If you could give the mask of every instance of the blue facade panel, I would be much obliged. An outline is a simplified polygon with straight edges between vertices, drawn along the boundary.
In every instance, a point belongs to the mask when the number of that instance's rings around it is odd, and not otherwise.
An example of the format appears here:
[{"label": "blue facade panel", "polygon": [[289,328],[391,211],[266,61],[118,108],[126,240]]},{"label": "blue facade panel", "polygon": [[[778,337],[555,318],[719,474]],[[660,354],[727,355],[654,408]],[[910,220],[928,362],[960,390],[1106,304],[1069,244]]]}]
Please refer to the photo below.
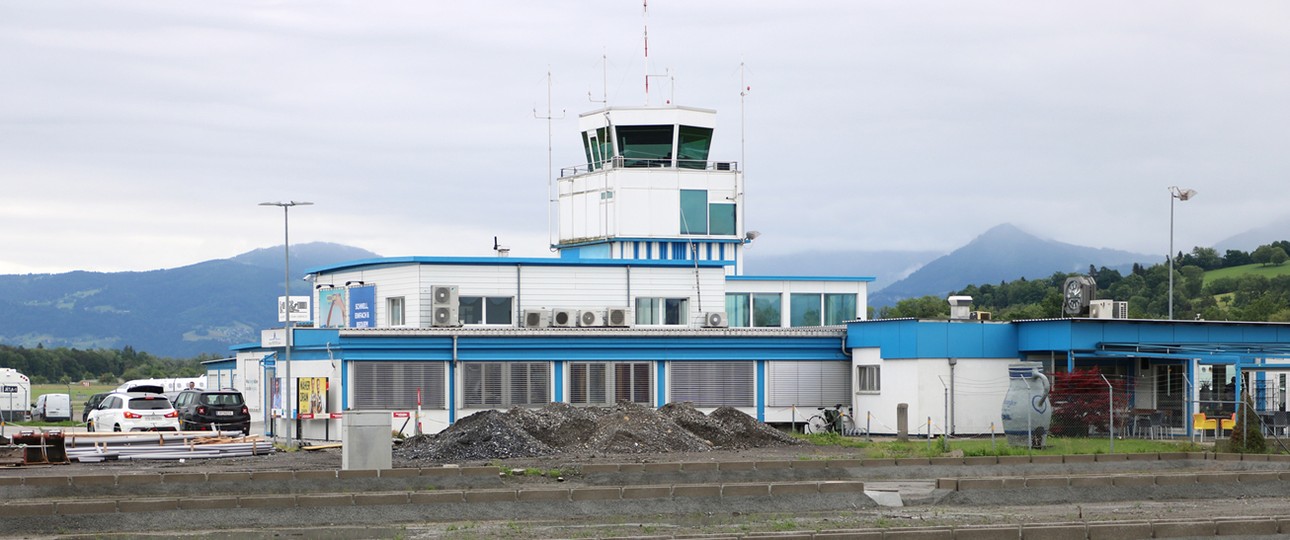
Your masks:
[{"label": "blue facade panel", "polygon": [[1018,356],[1016,345],[1016,329],[1012,324],[953,321],[881,320],[877,321],[857,321],[848,324],[847,346],[851,348],[880,348],[882,357],[890,359],[909,358],[1010,358]]}]

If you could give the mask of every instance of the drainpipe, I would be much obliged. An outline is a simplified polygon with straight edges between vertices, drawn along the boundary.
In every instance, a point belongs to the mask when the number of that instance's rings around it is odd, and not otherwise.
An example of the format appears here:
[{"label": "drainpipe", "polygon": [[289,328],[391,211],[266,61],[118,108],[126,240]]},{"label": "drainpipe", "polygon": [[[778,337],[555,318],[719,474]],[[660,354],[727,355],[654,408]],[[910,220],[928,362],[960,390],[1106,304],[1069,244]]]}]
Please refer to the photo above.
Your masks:
[{"label": "drainpipe", "polygon": [[457,361],[458,363],[458,335],[454,334],[452,337],[452,349],[449,373],[448,372],[449,392],[448,400],[449,418],[449,425],[454,424],[456,420],[455,415],[456,411],[455,407],[456,399],[455,384]]},{"label": "drainpipe", "polygon": [[948,406],[949,410],[948,416],[949,426],[949,432],[952,436],[956,432],[955,427],[955,367],[957,363],[957,358],[949,357],[948,364],[950,369]]},{"label": "drainpipe", "polygon": [[524,323],[522,306],[523,306],[521,291],[521,272],[522,264],[516,264],[516,285],[515,320],[519,322],[518,326],[522,326]]}]

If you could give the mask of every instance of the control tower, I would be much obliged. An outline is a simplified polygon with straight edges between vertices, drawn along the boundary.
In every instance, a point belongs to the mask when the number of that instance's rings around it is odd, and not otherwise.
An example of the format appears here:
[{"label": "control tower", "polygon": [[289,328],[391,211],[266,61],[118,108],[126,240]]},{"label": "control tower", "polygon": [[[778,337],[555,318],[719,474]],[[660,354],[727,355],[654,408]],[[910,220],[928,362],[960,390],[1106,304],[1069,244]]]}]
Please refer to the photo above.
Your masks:
[{"label": "control tower", "polygon": [[555,246],[562,258],[672,260],[714,260],[727,262],[727,275],[742,274],[742,248],[748,240],[743,217],[743,177],[736,161],[709,161],[709,152],[716,122],[715,110],[676,106],[648,107],[610,107],[580,115],[579,127],[586,158],[584,165],[562,169],[558,184],[558,242]]}]

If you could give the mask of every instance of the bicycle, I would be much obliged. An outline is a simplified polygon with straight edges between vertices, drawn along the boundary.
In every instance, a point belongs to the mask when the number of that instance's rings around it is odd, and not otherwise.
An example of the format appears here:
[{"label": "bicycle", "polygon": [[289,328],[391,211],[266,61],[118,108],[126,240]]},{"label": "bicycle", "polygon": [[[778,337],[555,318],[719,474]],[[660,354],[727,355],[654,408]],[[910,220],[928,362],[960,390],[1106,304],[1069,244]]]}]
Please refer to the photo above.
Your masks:
[{"label": "bicycle", "polygon": [[822,413],[811,416],[804,425],[804,432],[808,434],[835,433],[845,436],[850,436],[858,433],[854,420],[851,415],[842,411],[842,404],[837,404],[831,408],[823,407],[816,408]]}]

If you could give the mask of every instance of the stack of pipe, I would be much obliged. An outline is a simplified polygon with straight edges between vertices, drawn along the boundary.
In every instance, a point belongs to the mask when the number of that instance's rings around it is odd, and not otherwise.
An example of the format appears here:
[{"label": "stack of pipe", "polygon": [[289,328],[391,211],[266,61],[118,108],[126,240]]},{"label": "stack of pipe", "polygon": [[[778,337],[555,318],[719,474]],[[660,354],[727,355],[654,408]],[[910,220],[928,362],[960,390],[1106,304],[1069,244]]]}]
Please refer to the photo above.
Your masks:
[{"label": "stack of pipe", "polygon": [[81,462],[99,462],[109,460],[170,460],[251,456],[269,454],[275,451],[273,445],[260,436],[244,436],[237,431],[220,433],[202,432],[143,432],[121,433],[79,433],[66,435],[66,452],[69,459]]}]

